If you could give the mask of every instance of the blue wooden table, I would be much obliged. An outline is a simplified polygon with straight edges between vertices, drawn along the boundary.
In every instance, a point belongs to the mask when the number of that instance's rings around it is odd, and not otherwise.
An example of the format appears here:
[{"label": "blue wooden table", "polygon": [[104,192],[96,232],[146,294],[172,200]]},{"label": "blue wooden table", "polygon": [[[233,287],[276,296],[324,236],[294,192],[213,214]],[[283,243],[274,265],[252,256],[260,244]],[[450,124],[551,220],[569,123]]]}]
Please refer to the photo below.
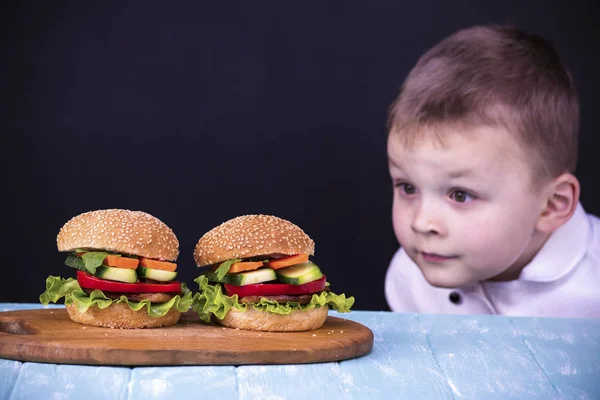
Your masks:
[{"label": "blue wooden table", "polygon": [[[327,399],[600,399],[600,320],[567,319],[513,318],[497,316],[462,316],[407,314],[384,312],[354,311],[348,314],[330,314],[356,321],[370,328],[375,333],[373,352],[360,358],[333,363],[301,365],[287,365],[152,367],[127,368],[29,363],[0,359],[0,399],[144,399]],[[0,311],[41,308],[41,305],[0,303]]]}]

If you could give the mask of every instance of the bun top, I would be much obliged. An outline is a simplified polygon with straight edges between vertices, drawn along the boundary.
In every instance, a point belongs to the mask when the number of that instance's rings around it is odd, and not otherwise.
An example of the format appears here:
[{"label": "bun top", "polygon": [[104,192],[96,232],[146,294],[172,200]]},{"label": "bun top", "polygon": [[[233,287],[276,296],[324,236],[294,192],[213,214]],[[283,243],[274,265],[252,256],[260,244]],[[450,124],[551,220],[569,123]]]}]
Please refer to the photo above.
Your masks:
[{"label": "bun top", "polygon": [[179,242],[173,231],[165,224],[157,218],[145,212],[119,209],[109,209],[88,212],[78,215],[67,222],[60,230],[57,237],[57,249],[62,252],[73,251],[78,248],[100,250],[133,255],[167,261],[175,261],[179,254]]},{"label": "bun top", "polygon": [[301,254],[314,255],[314,241],[296,225],[286,220],[270,215],[243,215],[225,222],[209,231],[200,238],[194,250],[194,259],[199,267],[218,263],[232,259],[240,259],[258,256],[279,256]]}]

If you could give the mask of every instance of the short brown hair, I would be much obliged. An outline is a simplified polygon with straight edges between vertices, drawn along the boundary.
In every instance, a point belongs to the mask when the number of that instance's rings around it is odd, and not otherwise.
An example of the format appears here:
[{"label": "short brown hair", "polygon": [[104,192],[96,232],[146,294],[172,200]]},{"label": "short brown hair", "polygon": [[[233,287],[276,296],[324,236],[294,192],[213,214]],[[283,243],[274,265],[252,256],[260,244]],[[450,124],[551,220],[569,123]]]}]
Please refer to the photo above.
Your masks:
[{"label": "short brown hair", "polygon": [[539,36],[525,33],[509,26],[495,26],[479,26],[461,30],[441,41],[422,56],[409,74],[402,86],[399,96],[391,106],[388,124],[390,132],[397,131],[409,144],[421,130],[451,124],[471,126],[501,124],[513,134],[535,154],[535,171],[543,176],[555,177],[565,172],[574,172],[576,167],[579,118],[579,102],[574,83],[551,42]]}]

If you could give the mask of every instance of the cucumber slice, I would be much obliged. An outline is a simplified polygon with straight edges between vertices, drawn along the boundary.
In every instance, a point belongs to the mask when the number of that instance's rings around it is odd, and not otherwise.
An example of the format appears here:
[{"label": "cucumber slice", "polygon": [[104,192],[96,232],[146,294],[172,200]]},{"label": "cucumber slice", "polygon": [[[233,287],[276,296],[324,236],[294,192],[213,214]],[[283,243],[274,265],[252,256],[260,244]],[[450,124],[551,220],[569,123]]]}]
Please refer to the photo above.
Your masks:
[{"label": "cucumber slice", "polygon": [[65,259],[65,264],[70,267],[86,272],[90,272],[85,268],[85,264],[81,257],[79,257],[74,254],[68,254],[66,261]]},{"label": "cucumber slice", "polygon": [[135,269],[128,269],[104,266],[100,266],[96,268],[95,276],[103,279],[122,282],[129,283],[133,283],[137,282],[137,275]]},{"label": "cucumber slice", "polygon": [[318,266],[312,262],[305,262],[307,263],[298,264],[288,267],[276,270],[277,277],[281,282],[290,284],[299,285],[314,281],[320,279],[323,275]]},{"label": "cucumber slice", "polygon": [[138,266],[137,273],[140,278],[145,278],[165,282],[173,280],[177,276],[177,272],[166,271],[162,270],[147,268],[142,266]]},{"label": "cucumber slice", "polygon": [[276,280],[277,278],[276,274],[274,270],[270,268],[260,268],[255,270],[247,272],[243,272],[234,274],[228,274],[224,277],[223,282],[224,283],[240,286]]}]

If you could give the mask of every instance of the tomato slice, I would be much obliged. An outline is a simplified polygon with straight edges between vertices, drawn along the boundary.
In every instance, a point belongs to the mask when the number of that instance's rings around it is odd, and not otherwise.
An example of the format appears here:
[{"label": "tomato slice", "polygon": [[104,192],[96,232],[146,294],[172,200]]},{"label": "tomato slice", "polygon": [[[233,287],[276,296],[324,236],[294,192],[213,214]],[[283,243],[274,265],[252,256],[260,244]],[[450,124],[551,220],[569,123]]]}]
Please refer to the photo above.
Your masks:
[{"label": "tomato slice", "polygon": [[320,279],[300,285],[273,283],[262,283],[239,286],[227,284],[223,284],[228,295],[232,295],[236,294],[240,297],[251,296],[263,296],[286,295],[296,295],[316,293],[320,292],[326,288],[326,278],[324,274]]},{"label": "tomato slice", "polygon": [[77,279],[79,284],[82,288],[95,289],[112,292],[135,293],[181,293],[181,283],[175,281],[163,284],[143,283],[123,283],[101,279],[82,271],[77,271]]}]

